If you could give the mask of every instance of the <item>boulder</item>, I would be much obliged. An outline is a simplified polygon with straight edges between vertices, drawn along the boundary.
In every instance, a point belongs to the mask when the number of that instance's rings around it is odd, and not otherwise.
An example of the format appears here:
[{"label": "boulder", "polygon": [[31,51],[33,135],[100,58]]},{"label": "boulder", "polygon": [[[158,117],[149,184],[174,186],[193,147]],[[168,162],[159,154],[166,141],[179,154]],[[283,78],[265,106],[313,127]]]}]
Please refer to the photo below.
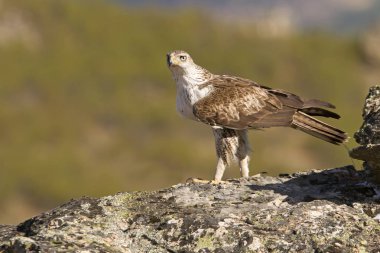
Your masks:
[{"label": "boulder", "polygon": [[355,148],[350,151],[350,157],[364,161],[363,167],[367,170],[374,182],[380,183],[380,86],[374,86],[369,89],[369,93],[367,96],[363,110],[362,116],[363,118],[363,123],[359,130],[355,133],[354,137],[357,143],[362,145]]},{"label": "boulder", "polygon": [[115,195],[98,198],[85,197],[74,200],[14,226],[6,225],[0,226],[0,252],[236,252],[380,252],[380,190],[377,185],[366,182],[366,171],[356,171],[350,166],[322,171],[314,171],[271,177],[264,174],[245,179],[231,180],[219,185],[194,183],[178,184],[166,189],[150,192],[141,192],[119,193]]}]

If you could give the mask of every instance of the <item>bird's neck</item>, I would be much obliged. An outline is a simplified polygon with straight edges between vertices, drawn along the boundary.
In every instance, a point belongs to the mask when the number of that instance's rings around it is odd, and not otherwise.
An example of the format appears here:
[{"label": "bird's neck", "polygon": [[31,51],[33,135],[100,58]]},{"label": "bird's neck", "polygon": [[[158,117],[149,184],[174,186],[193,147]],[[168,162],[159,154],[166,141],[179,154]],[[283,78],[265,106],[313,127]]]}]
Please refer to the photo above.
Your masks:
[{"label": "bird's neck", "polygon": [[190,68],[182,69],[183,70],[177,72],[173,75],[176,80],[177,84],[180,84],[185,86],[187,86],[183,88],[188,88],[190,89],[195,88],[200,85],[205,83],[213,78],[213,74],[212,74],[207,70],[203,68],[200,66],[193,64],[195,65]]},{"label": "bird's neck", "polygon": [[181,69],[181,72],[173,72],[174,78],[176,82],[177,90],[177,110],[184,116],[191,119],[195,119],[192,110],[192,106],[201,99],[209,95],[213,91],[212,87],[208,85],[204,85],[205,83],[213,78],[213,74],[199,66],[194,66],[194,68]]}]

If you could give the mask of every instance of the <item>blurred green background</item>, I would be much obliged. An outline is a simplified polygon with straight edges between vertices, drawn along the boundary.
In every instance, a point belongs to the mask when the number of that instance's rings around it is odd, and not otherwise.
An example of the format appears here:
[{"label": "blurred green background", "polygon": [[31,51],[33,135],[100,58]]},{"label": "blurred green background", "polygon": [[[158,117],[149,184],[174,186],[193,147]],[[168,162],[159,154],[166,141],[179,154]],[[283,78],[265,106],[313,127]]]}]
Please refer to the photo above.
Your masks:
[{"label": "blurred green background", "polygon": [[[212,178],[216,162],[213,137],[208,127],[182,118],[175,112],[175,85],[166,66],[165,53],[175,49],[183,49],[190,53],[198,64],[215,73],[239,75],[269,86],[288,90],[309,98],[320,98],[334,103],[342,117],[340,121],[327,121],[345,130],[352,136],[361,124],[361,111],[368,88],[380,80],[380,34],[375,17],[365,22],[351,9],[347,13],[358,19],[357,23],[340,12],[338,22],[326,24],[304,20],[292,21],[282,5],[278,12],[276,0],[254,19],[242,1],[236,1],[244,12],[228,11],[229,5],[222,6],[208,2],[207,6],[182,4],[172,6],[164,1],[142,4],[134,1],[0,0],[0,223],[15,223],[81,195],[102,196],[120,191],[151,190],[170,186],[192,177]],[[328,168],[352,164],[345,148],[332,145],[291,129],[270,129],[250,133],[253,152],[251,163],[251,174],[265,171],[272,175],[303,170]],[[233,168],[226,172],[226,177],[239,177],[239,169]],[[352,139],[347,146],[352,147],[356,144]],[[359,170],[361,163],[355,162]]]}]

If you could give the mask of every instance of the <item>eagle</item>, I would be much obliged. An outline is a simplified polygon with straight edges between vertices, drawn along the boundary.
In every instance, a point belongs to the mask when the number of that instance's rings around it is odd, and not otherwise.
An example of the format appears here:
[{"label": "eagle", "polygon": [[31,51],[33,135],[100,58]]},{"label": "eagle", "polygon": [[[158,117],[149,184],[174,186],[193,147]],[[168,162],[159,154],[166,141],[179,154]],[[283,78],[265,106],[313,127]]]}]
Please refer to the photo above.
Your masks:
[{"label": "eagle", "polygon": [[206,124],[211,126],[215,139],[217,158],[216,170],[213,182],[221,182],[225,169],[234,161],[238,161],[241,176],[245,178],[249,177],[249,154],[250,148],[247,136],[248,129],[260,129],[272,127],[291,127],[333,144],[343,144],[348,138],[346,133],[313,117],[318,116],[339,119],[339,115],[327,109],[332,109],[336,107],[330,103],[315,99],[305,99],[292,93],[279,89],[273,89],[259,84],[251,80],[235,76],[214,74],[202,67],[196,64],[187,52],[180,50],[175,50],[167,54],[167,63],[176,84],[176,108],[179,113],[186,118]]}]

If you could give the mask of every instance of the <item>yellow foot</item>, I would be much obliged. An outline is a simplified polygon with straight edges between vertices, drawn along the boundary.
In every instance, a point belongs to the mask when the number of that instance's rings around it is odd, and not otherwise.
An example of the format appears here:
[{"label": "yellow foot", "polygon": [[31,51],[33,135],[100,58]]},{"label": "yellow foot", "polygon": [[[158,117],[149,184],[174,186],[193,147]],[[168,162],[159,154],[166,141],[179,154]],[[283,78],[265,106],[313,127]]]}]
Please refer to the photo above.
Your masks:
[{"label": "yellow foot", "polygon": [[186,183],[190,183],[207,184],[211,184],[215,185],[228,183],[226,181],[214,180],[205,180],[198,178],[188,178],[186,181]]}]

